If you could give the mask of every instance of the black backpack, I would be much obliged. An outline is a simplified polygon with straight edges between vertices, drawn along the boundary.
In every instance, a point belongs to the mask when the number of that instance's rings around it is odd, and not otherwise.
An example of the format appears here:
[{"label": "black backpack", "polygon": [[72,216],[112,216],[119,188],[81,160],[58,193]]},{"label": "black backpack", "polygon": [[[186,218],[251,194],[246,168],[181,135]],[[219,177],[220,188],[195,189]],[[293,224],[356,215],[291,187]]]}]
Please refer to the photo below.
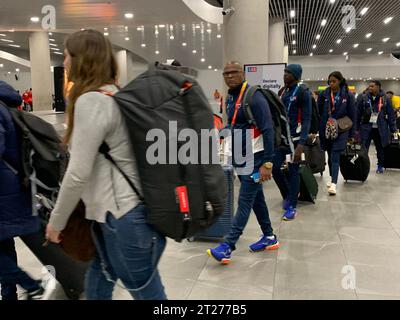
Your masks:
[{"label": "black backpack", "polygon": [[278,95],[271,90],[267,89],[263,89],[259,86],[253,86],[247,90],[243,99],[243,109],[245,116],[248,121],[250,125],[256,126],[256,122],[253,114],[250,107],[251,106],[254,95],[257,91],[261,92],[267,101],[270,108],[274,126],[275,138],[275,148],[280,148],[284,147],[290,149],[292,154],[294,154],[294,147],[291,135],[289,122],[287,116],[286,109]]},{"label": "black backpack", "polygon": [[58,135],[53,126],[49,123],[31,113],[7,107],[3,102],[2,106],[6,106],[10,113],[17,130],[21,137],[22,172],[18,172],[23,186],[27,188],[32,185],[50,191],[54,190],[59,188],[68,163],[68,155],[67,148],[62,144]]},{"label": "black backpack", "polygon": [[[179,242],[186,238],[191,238],[204,229],[212,225],[224,211],[227,193],[223,169],[220,164],[213,164],[208,156],[209,164],[201,164],[201,150],[202,142],[211,150],[215,147],[217,156],[217,144],[210,138],[201,142],[201,129],[214,130],[213,113],[206,97],[197,82],[179,72],[169,69],[161,64],[151,67],[114,96],[127,125],[130,141],[134,151],[141,184],[141,194],[130,181],[131,186],[148,207],[147,222],[155,228],[158,232]],[[170,156],[176,158],[181,147],[189,141],[177,141],[178,150],[170,150],[170,144],[174,138],[168,139],[170,121],[177,121],[177,134],[188,128],[196,131],[198,142],[192,142],[198,151],[198,164],[169,163]],[[149,141],[148,134],[152,129],[161,130],[165,133],[166,137],[161,143],[167,144],[165,152],[166,164],[155,163],[151,164],[147,159],[146,155],[156,140]],[[108,159],[112,160],[103,144],[101,152],[105,154]],[[158,149],[158,156],[162,153]]]},{"label": "black backpack", "polygon": [[[311,124],[309,133],[312,134],[318,134],[319,132],[320,118],[319,110],[316,102],[312,95],[311,94],[312,111]],[[310,90],[306,85],[302,84],[303,85],[300,85],[299,101],[303,101],[303,99],[305,92]]]}]

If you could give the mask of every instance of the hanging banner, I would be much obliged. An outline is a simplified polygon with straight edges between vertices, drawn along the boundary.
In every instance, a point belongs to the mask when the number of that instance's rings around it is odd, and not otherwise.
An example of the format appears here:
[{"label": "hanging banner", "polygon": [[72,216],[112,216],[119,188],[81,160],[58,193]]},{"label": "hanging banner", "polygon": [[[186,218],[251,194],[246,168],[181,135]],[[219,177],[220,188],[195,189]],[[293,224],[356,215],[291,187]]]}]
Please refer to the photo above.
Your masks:
[{"label": "hanging banner", "polygon": [[269,89],[277,93],[284,85],[284,71],[287,65],[283,63],[281,64],[257,64],[251,65],[249,64],[244,66],[245,70],[245,77],[249,84],[253,86],[258,85],[265,89]]}]

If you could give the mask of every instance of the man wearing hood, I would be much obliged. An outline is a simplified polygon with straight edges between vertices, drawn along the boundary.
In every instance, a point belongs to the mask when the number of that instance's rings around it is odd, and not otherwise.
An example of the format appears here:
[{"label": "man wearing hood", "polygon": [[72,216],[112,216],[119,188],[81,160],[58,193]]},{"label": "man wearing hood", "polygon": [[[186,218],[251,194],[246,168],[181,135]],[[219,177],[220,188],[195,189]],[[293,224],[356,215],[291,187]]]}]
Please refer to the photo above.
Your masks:
[{"label": "man wearing hood", "polygon": [[38,218],[32,215],[30,192],[22,187],[18,173],[22,165],[20,150],[21,141],[8,108],[16,108],[20,106],[22,102],[20,95],[10,86],[6,83],[0,80],[0,274],[1,292],[2,300],[17,300],[17,284],[26,290],[28,295],[28,300],[37,300],[42,299],[45,291],[39,282],[33,279],[26,273],[18,267],[17,260],[17,256],[15,248],[14,237],[25,235],[38,231],[40,226]]},{"label": "man wearing hood", "polygon": [[357,120],[356,125],[357,129],[361,134],[362,143],[368,150],[373,139],[377,151],[378,161],[377,174],[384,174],[384,149],[390,142],[390,133],[394,134],[396,131],[396,121],[391,101],[387,97],[385,93],[382,89],[382,84],[378,81],[371,81],[367,92],[359,97],[357,105]]}]

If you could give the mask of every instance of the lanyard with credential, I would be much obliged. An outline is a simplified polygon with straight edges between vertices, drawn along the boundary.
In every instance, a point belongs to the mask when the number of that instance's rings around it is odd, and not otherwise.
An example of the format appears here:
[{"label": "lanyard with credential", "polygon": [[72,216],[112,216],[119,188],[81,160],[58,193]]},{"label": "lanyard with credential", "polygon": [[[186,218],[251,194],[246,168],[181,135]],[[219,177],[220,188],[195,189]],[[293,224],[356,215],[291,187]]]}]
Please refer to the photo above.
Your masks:
[{"label": "lanyard with credential", "polygon": [[335,103],[339,96],[339,91],[336,95],[336,97],[334,97],[332,90],[331,92],[331,98],[332,108],[330,112],[332,113],[336,110],[335,105]]},{"label": "lanyard with credential", "polygon": [[[297,86],[295,90],[294,91],[294,92],[291,97],[290,100],[287,110],[287,114],[289,115],[291,108],[292,105],[295,97],[296,97],[297,93],[299,89],[299,86]],[[283,93],[282,97],[282,99],[284,95]]]},{"label": "lanyard with credential", "polygon": [[[382,109],[383,105],[383,99],[384,98],[380,97],[378,107],[378,113],[380,113]],[[371,113],[374,113],[372,105],[371,97],[369,100],[370,110],[371,108]]]},{"label": "lanyard with credential", "polygon": [[235,111],[232,119],[231,126],[231,127],[235,125],[238,112],[240,105],[241,105],[244,92],[247,86],[247,82],[244,82],[241,89],[240,93],[235,106]]}]

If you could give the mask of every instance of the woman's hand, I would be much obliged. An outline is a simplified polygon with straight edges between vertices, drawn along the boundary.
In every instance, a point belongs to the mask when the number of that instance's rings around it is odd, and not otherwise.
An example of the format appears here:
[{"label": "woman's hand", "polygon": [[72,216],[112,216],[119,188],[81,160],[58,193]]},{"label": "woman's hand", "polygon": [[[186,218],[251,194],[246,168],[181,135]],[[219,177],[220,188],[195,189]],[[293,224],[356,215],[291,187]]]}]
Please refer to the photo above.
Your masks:
[{"label": "woman's hand", "polygon": [[46,239],[51,242],[54,243],[59,244],[61,241],[61,232],[57,231],[49,224],[48,224],[46,228]]}]

